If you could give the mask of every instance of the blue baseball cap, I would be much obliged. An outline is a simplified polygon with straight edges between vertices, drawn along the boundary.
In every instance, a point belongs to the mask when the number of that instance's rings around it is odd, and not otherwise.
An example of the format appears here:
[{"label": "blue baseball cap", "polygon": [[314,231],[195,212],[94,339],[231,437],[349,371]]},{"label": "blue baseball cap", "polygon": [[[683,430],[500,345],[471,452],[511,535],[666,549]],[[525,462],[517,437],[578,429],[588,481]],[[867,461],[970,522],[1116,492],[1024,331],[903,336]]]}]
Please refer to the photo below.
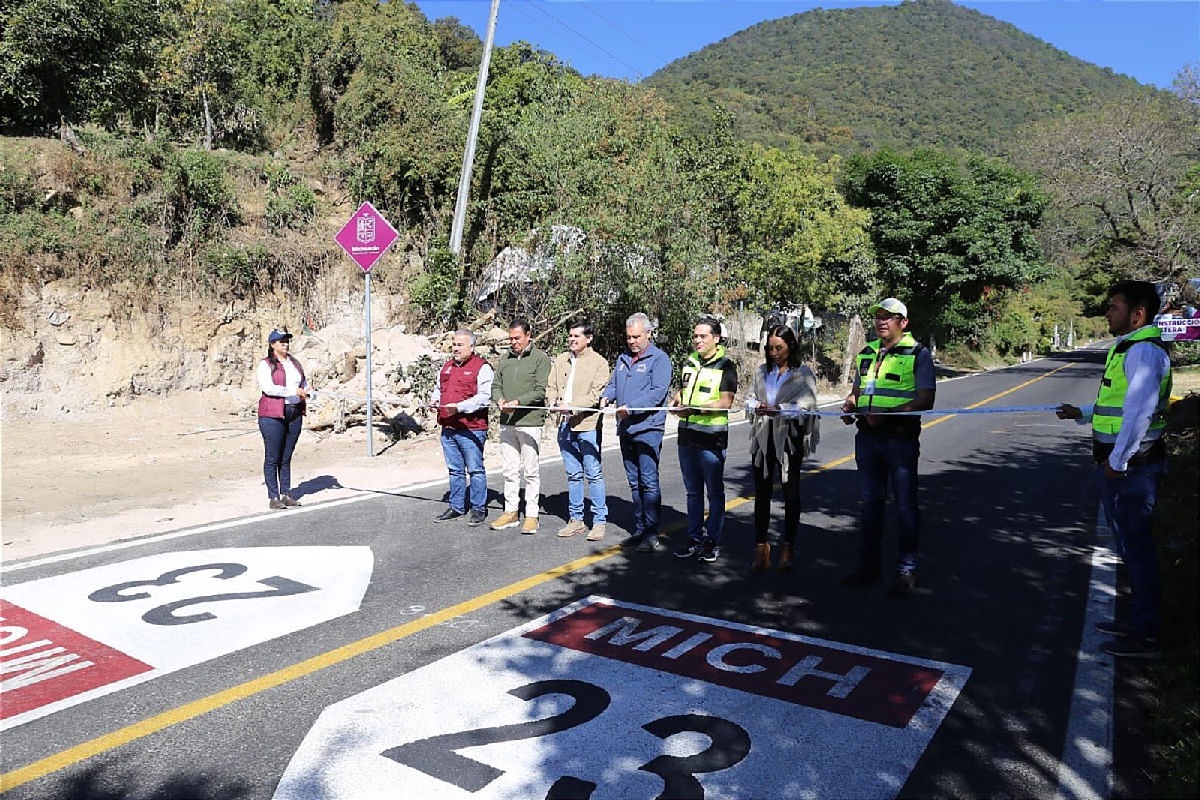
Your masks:
[{"label": "blue baseball cap", "polygon": [[270,334],[268,338],[268,343],[273,343],[279,341],[290,341],[293,335],[285,331],[281,331],[275,328]]}]

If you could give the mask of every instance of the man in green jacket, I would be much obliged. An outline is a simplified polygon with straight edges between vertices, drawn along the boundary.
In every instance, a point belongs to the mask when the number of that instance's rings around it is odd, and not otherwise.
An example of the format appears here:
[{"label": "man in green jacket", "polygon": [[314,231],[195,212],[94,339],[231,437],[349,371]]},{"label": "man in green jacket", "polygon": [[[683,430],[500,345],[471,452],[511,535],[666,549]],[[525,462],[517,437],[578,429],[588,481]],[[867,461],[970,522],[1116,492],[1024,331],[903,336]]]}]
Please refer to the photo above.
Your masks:
[{"label": "man in green jacket", "polygon": [[[490,525],[494,531],[519,526],[523,534],[537,533],[540,492],[539,453],[541,435],[546,416],[546,390],[551,364],[547,354],[533,346],[529,321],[517,318],[509,327],[510,351],[499,361],[492,387],[492,397],[500,412],[500,450],[504,483],[505,512]],[[520,493],[523,480],[525,491],[525,515],[522,523],[519,512]]]}]

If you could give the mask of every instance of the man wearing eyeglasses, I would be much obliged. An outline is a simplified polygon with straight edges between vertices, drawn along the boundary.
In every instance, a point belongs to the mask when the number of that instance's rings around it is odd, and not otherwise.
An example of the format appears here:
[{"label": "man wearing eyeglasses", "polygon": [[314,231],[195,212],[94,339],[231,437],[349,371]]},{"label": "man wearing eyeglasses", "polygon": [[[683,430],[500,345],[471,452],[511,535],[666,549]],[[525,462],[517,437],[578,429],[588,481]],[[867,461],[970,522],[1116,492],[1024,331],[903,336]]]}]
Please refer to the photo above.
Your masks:
[{"label": "man wearing eyeglasses", "polygon": [[848,586],[864,586],[880,581],[885,503],[889,481],[896,501],[899,525],[899,556],[889,592],[905,595],[915,587],[919,532],[919,510],[917,501],[920,415],[914,414],[934,407],[936,376],[931,352],[907,332],[909,322],[905,304],[893,297],[871,306],[876,335],[857,356],[853,389],[842,405],[845,424],[856,424],[855,456],[860,485],[861,508],[860,519],[862,540],[858,567],[842,580]]}]

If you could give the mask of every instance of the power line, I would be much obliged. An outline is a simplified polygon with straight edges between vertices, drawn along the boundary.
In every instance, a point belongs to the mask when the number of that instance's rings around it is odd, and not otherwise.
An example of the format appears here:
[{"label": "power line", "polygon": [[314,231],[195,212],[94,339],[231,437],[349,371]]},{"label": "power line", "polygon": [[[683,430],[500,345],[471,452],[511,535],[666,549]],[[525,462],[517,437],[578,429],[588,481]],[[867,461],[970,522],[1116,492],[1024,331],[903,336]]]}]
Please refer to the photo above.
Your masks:
[{"label": "power line", "polygon": [[649,46],[640,41],[615,23],[599,13],[591,2],[580,3],[590,12],[643,50],[652,54],[657,59],[663,63],[668,63],[670,60],[663,57]]},{"label": "power line", "polygon": [[[525,0],[524,4],[532,7],[555,23],[595,49],[630,70],[639,80],[646,76],[635,67],[622,59],[551,13],[544,8],[544,3],[535,2],[535,0]],[[551,30],[527,14],[527,18],[546,29]],[[520,4],[515,7],[520,11]]]}]

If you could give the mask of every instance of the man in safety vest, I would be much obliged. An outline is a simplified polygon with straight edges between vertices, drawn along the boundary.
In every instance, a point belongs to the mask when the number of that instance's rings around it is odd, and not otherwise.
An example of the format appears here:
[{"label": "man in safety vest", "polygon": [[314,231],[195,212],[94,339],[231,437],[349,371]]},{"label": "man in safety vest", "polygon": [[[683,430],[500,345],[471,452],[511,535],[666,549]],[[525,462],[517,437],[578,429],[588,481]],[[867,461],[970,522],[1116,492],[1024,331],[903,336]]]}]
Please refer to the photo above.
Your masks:
[{"label": "man in safety vest", "polygon": [[882,545],[885,502],[889,480],[896,501],[899,527],[899,558],[889,591],[903,595],[915,587],[919,537],[918,466],[921,419],[918,412],[934,408],[936,376],[931,352],[906,331],[909,323],[905,304],[892,297],[870,307],[878,339],[870,340],[857,357],[853,389],[842,406],[845,424],[856,423],[855,453],[861,500],[860,518],[862,541],[858,567],[842,579],[846,585],[864,586],[881,580]]},{"label": "man in safety vest", "polygon": [[1162,341],[1160,329],[1152,324],[1161,302],[1154,284],[1142,281],[1121,281],[1110,287],[1106,316],[1110,333],[1119,337],[1108,353],[1095,405],[1082,408],[1063,403],[1056,416],[1093,425],[1093,454],[1101,503],[1118,551],[1126,567],[1131,593],[1129,625],[1109,619],[1096,623],[1097,630],[1115,637],[1101,645],[1102,651],[1115,656],[1151,658],[1160,657],[1159,635],[1161,626],[1161,577],[1152,526],[1158,488],[1165,472],[1166,451],[1163,438],[1172,383],[1170,360]]},{"label": "man in safety vest", "polygon": [[[724,469],[728,439],[729,413],[738,385],[736,367],[720,343],[721,324],[713,318],[706,318],[695,324],[693,336],[694,351],[688,357],[681,369],[681,389],[674,399],[670,412],[681,418],[678,424],[678,452],[681,472],[687,499],[687,539],[674,554],[678,559],[696,557],[703,562],[716,562],[723,539],[725,511]],[[705,496],[707,492],[708,516],[705,522]]]}]

